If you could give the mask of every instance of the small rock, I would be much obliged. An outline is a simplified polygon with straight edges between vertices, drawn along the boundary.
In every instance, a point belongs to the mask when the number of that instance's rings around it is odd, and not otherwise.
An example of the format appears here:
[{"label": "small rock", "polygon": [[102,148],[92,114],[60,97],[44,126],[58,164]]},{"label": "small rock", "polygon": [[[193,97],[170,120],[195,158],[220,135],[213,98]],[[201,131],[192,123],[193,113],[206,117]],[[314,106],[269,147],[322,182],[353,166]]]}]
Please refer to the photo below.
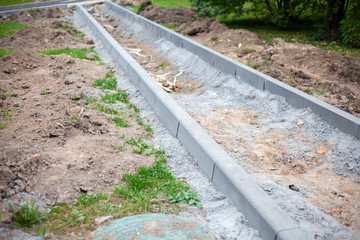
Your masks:
[{"label": "small rock", "polygon": [[304,125],[304,121],[298,121],[296,125],[299,126]]},{"label": "small rock", "polygon": [[11,93],[11,97],[17,97],[19,95],[16,93]]},{"label": "small rock", "polygon": [[290,188],[291,190],[299,192],[300,189],[296,186],[294,184],[290,184],[289,186],[289,190]]},{"label": "small rock", "polygon": [[102,217],[96,218],[95,221],[96,224],[99,225],[113,218],[113,216],[104,216]]},{"label": "small rock", "polygon": [[324,155],[326,153],[325,150],[321,149],[318,149],[316,152],[321,155]]},{"label": "small rock", "polygon": [[15,107],[19,107],[20,106],[19,103],[14,103],[13,107],[14,106]]},{"label": "small rock", "polygon": [[0,99],[2,100],[6,100],[6,95],[4,93],[0,93]]},{"label": "small rock", "polygon": [[30,85],[29,84],[25,84],[21,86],[23,89],[29,89],[30,87]]}]

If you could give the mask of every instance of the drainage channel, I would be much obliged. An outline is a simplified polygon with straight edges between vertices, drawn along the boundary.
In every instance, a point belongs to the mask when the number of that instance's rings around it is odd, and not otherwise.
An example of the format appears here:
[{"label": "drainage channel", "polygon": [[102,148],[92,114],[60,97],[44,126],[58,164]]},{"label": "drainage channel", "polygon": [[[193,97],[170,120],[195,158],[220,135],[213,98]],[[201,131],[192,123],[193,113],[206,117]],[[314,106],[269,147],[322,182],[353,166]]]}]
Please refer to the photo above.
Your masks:
[{"label": "drainage channel", "polygon": [[[94,14],[112,34],[157,80],[170,79],[167,83],[161,82],[164,89],[172,93],[172,98],[186,110],[236,161],[249,174],[256,179],[257,184],[286,211],[301,228],[316,238],[330,239],[356,238],[356,234],[342,224],[351,225],[356,229],[359,223],[359,210],[356,204],[359,199],[359,168],[360,144],[358,140],[330,126],[308,109],[293,109],[283,97],[257,90],[240,79],[222,72],[207,64],[192,53],[176,47],[171,43],[154,35],[138,22],[126,20],[111,10],[112,5],[106,4],[101,11]],[[267,239],[275,239],[267,235],[263,230],[259,229],[262,236]],[[280,232],[275,232],[275,237],[286,239]],[[187,85],[189,91],[175,92]],[[259,228],[259,221],[253,217],[252,221]],[[129,71],[129,63],[124,63],[122,67]],[[175,135],[179,135],[179,127],[175,126]],[[159,56],[169,62],[158,62]],[[254,215],[254,211],[248,211],[247,217]],[[340,217],[340,221],[324,212]],[[165,63],[170,66],[158,67]],[[342,213],[337,215],[336,208]],[[209,177],[215,177],[212,171]],[[178,77],[178,85],[174,83]],[[293,234],[290,239],[296,239]],[[164,73],[165,68],[170,71]]]}]

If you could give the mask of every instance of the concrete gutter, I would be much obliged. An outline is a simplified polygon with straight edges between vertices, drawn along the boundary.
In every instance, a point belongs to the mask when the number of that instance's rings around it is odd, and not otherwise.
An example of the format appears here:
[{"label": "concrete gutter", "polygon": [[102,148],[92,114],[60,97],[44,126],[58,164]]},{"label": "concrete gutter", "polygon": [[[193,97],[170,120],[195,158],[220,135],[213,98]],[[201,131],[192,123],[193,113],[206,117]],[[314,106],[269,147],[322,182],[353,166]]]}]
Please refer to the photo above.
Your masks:
[{"label": "concrete gutter", "polygon": [[26,10],[31,9],[38,9],[57,8],[64,8],[71,7],[77,4],[84,4],[82,5],[88,4],[92,4],[104,2],[106,0],[94,0],[96,1],[88,0],[55,0],[57,1],[40,2],[23,4],[0,7],[0,15],[5,17],[13,14],[17,12]]},{"label": "concrete gutter", "polygon": [[244,81],[258,89],[282,96],[295,108],[310,108],[315,113],[319,115],[326,122],[344,132],[354,136],[355,138],[360,139],[360,119],[348,113],[290,86],[234,60],[181,35],[130,11],[108,1],[104,3],[118,14],[124,17],[140,24],[148,29],[152,30],[154,35],[168,40],[178,47],[182,48],[193,53],[210,65],[222,71],[231,75],[240,77]]},{"label": "concrete gutter", "polygon": [[[93,34],[101,41],[103,46],[113,58],[121,67],[125,73],[144,96],[154,111],[172,135],[178,138],[197,160],[200,167],[203,171],[222,192],[231,198],[238,209],[242,211],[252,225],[259,230],[262,238],[272,240],[300,240],[311,239],[256,183],[207,133],[204,129],[181,108],[150,76],[120,45],[82,6],[76,6],[76,12],[81,20],[87,24]],[[149,27],[153,27],[153,23],[148,21]]]}]

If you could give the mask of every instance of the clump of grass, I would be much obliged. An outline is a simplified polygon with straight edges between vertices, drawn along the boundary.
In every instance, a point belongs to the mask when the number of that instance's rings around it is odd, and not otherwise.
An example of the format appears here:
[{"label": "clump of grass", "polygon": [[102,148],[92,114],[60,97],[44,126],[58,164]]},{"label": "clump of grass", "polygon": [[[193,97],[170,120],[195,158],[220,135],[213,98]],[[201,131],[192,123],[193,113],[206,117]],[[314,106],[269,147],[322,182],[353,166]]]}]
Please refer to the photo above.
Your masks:
[{"label": "clump of grass", "polygon": [[130,126],[130,123],[128,121],[121,118],[117,116],[110,119],[115,122],[116,126],[122,127],[126,127]]},{"label": "clump of grass", "polygon": [[128,94],[126,92],[119,90],[118,90],[116,94],[111,94],[107,93],[101,97],[103,102],[109,104],[116,103],[118,101],[124,103],[128,103]]},{"label": "clump of grass", "polygon": [[[0,38],[2,38],[10,36],[16,32],[21,30],[21,29],[25,28],[29,26],[27,23],[23,23],[15,21],[3,21],[1,22],[0,23]],[[1,7],[1,2],[0,5]]]},{"label": "clump of grass", "polygon": [[13,52],[18,51],[20,50],[18,49],[0,49],[0,59],[1,59],[5,56]]},{"label": "clump of grass", "polygon": [[115,77],[114,77],[112,72],[107,72],[109,73],[106,73],[104,78],[100,79],[95,79],[92,85],[96,87],[101,87],[101,89],[105,89],[116,90],[117,86],[117,82]]},{"label": "clump of grass", "polygon": [[179,27],[181,25],[177,24],[171,23],[173,24],[160,24],[163,26],[169,29],[175,29]]},{"label": "clump of grass", "polygon": [[37,224],[44,220],[45,220],[45,215],[37,209],[39,209],[39,205],[35,207],[35,202],[33,202],[29,203],[28,200],[20,209],[18,212],[15,212],[11,203],[8,204],[9,208],[12,213],[12,220],[11,225],[16,226],[22,227],[23,229],[27,229],[31,228],[34,224]]},{"label": "clump of grass", "polygon": [[86,59],[88,60],[101,62],[101,60],[100,58],[93,49],[95,49],[92,47],[90,48],[77,48],[69,49],[71,48],[57,49],[48,49],[41,51],[38,52],[45,55],[57,55],[66,54],[72,57],[73,58],[82,59]]},{"label": "clump of grass", "polygon": [[213,36],[212,36],[211,40],[215,42],[218,41],[218,37],[219,36],[215,35]]},{"label": "clump of grass", "polygon": [[30,3],[34,1],[35,0],[3,0],[1,1],[0,2],[0,6],[4,6],[13,5],[21,4]]}]

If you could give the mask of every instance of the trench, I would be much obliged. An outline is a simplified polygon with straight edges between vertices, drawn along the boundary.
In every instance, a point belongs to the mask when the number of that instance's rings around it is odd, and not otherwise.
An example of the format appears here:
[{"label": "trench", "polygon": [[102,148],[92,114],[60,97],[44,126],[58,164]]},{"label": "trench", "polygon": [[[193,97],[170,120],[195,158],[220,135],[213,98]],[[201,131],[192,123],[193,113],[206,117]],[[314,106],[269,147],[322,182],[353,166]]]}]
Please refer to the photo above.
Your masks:
[{"label": "trench", "polygon": [[[359,209],[360,141],[330,126],[308,109],[296,109],[290,106],[283,97],[257,90],[240,79],[217,70],[186,50],[177,48],[171,43],[155,36],[140,24],[128,21],[105,7],[97,7],[93,15],[107,30],[164,88],[227,152],[248,174],[252,176],[265,192],[272,198],[307,232],[325,239],[344,239],[359,235],[354,230],[359,229]],[[177,159],[170,164],[176,174],[186,175],[189,169],[184,171],[181,160]],[[201,193],[204,186],[199,186],[196,190]],[[251,239],[257,234],[250,234]],[[214,205],[220,202],[214,201]]]}]

